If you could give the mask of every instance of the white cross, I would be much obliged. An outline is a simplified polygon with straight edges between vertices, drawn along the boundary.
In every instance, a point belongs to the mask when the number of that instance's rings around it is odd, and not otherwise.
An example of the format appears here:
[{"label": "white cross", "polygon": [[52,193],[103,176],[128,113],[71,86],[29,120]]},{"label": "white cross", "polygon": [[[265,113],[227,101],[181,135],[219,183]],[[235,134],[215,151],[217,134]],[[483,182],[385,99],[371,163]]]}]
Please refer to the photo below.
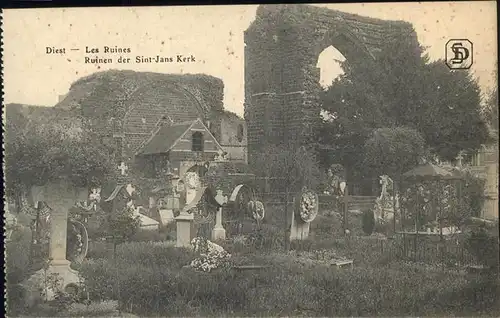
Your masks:
[{"label": "white cross", "polygon": [[223,205],[227,203],[228,201],[228,197],[223,195],[223,191],[221,190],[217,190],[217,195],[215,196],[215,200],[221,205]]},{"label": "white cross", "polygon": [[460,168],[462,165],[462,160],[464,159],[462,155],[462,153],[459,153],[456,159],[457,159],[458,162],[457,163]]},{"label": "white cross", "polygon": [[121,172],[122,175],[126,175],[126,171],[128,170],[128,166],[123,162],[121,162],[120,166],[117,168],[122,171]]}]

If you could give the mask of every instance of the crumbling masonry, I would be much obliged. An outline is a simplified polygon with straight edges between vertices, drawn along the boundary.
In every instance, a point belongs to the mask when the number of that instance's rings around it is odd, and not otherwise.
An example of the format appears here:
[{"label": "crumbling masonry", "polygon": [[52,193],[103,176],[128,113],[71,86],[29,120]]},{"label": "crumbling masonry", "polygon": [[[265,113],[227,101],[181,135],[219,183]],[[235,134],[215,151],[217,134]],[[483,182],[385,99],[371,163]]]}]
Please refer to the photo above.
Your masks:
[{"label": "crumbling masonry", "polygon": [[320,72],[316,65],[320,53],[331,45],[337,48],[350,63],[373,61],[373,67],[377,67],[377,61],[384,41],[403,36],[412,38],[417,41],[415,33],[410,23],[395,21],[384,21],[313,6],[292,4],[293,5],[263,5],[258,8],[255,20],[245,32],[245,117],[248,129],[248,149],[249,161],[266,144],[284,144],[294,146],[304,144],[313,133],[313,125],[320,112],[319,94],[322,89],[319,83]]}]

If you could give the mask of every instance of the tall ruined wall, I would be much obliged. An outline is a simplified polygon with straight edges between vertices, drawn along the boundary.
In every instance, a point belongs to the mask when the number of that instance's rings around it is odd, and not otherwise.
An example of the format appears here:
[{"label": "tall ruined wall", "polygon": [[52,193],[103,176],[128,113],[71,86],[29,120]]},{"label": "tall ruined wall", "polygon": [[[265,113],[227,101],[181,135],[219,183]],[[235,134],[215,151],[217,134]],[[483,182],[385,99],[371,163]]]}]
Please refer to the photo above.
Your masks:
[{"label": "tall ruined wall", "polygon": [[312,5],[263,5],[258,8],[255,20],[245,32],[245,117],[247,124],[249,161],[266,143],[275,144],[300,145],[308,141],[313,132],[313,125],[320,112],[319,94],[322,89],[319,83],[320,70],[316,67],[319,54],[331,45],[337,48],[346,58],[351,63],[371,61],[376,68],[378,56],[385,41],[401,36],[409,37],[417,41],[416,35],[411,25],[405,22],[383,21],[313,6]]},{"label": "tall ruined wall", "polygon": [[202,74],[163,74],[157,73],[114,70],[95,73],[80,79],[73,83],[67,96],[54,107],[60,109],[71,109],[79,112],[97,132],[101,134],[105,143],[113,147],[113,136],[120,135],[124,136],[123,145],[123,158],[132,158],[136,150],[145,139],[149,138],[157,123],[164,115],[169,117],[175,122],[194,120],[198,118],[205,120],[211,118],[213,113],[223,112],[223,92],[224,86],[221,79]]}]

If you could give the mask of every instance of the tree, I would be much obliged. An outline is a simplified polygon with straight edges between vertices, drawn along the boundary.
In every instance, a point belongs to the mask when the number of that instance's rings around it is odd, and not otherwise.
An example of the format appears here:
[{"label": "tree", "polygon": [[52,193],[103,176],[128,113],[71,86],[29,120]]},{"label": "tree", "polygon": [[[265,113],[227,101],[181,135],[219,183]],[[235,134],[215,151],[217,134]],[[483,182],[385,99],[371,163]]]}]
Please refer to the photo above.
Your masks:
[{"label": "tree", "polygon": [[405,172],[418,165],[420,159],[426,156],[426,145],[424,139],[415,129],[403,127],[398,127],[394,128],[384,128],[374,129],[372,136],[365,142],[364,149],[366,156],[364,160],[365,167],[378,175],[388,175],[393,178],[399,178]]},{"label": "tree", "polygon": [[116,249],[119,244],[127,241],[135,235],[139,229],[140,225],[140,220],[139,216],[134,216],[132,207],[125,206],[120,209],[111,213],[106,214],[105,221],[103,225],[106,230],[107,228],[107,233],[112,237],[114,250],[114,256],[116,256]]},{"label": "tree", "polygon": [[277,180],[276,188],[292,193],[300,190],[304,186],[315,190],[321,183],[322,175],[314,153],[304,147],[297,148],[292,146],[280,145],[270,145],[263,148],[259,155],[255,157],[252,163],[253,169],[259,176],[273,180]]},{"label": "tree", "polygon": [[252,163],[253,169],[259,176],[269,180],[277,181],[272,190],[284,191],[285,197],[285,207],[283,213],[283,220],[285,239],[285,249],[289,249],[289,237],[290,233],[289,214],[289,208],[290,196],[300,191],[304,187],[315,190],[323,183],[322,180],[326,174],[321,172],[315,155],[313,151],[304,147],[296,148],[290,145],[280,144],[282,145],[269,145],[263,148],[258,156],[255,157]]},{"label": "tree", "polygon": [[414,129],[422,135],[431,152],[446,160],[453,160],[461,150],[472,150],[477,149],[488,140],[487,128],[480,109],[480,91],[477,83],[467,71],[450,71],[443,61],[429,62],[428,57],[422,54],[424,50],[414,39],[402,37],[386,41],[376,62],[368,61],[355,63],[343,62],[342,67],[344,72],[321,97],[323,110],[330,116],[320,124],[318,130],[319,145],[323,145],[321,158],[323,164],[340,163],[349,170],[362,171],[363,160],[366,156],[363,146],[373,130],[379,128],[409,127]]},{"label": "tree", "polygon": [[[487,121],[492,129],[493,129],[496,136],[498,136],[499,119],[498,114],[498,110],[499,106],[498,101],[498,85],[494,89],[490,91],[487,97],[486,106],[486,115]],[[496,65],[495,70],[493,74],[496,81],[498,83],[498,65]]]},{"label": "tree", "polygon": [[16,111],[8,112],[6,123],[5,144],[5,160],[6,192],[7,196],[15,196],[30,189],[34,185],[41,185],[61,179],[67,179],[76,187],[100,185],[105,180],[114,176],[116,170],[111,160],[106,156],[106,152],[96,139],[95,135],[82,124],[77,117],[63,117],[55,110],[46,110],[44,116],[32,116],[28,118]]}]

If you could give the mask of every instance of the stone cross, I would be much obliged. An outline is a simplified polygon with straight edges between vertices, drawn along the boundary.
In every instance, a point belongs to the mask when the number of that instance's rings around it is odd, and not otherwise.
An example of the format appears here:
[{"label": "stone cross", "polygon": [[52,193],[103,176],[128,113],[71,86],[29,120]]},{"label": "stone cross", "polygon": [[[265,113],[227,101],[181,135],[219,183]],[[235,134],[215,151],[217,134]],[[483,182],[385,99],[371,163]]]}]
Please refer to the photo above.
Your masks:
[{"label": "stone cross", "polygon": [[457,164],[460,168],[462,165],[462,161],[464,158],[462,155],[461,151],[456,158],[457,160]]},{"label": "stone cross", "polygon": [[128,166],[123,162],[121,162],[120,167],[119,165],[118,169],[121,170],[121,175],[126,175],[127,169],[128,171]]},{"label": "stone cross", "polygon": [[222,206],[226,204],[228,201],[228,197],[223,195],[222,190],[217,190],[217,194],[215,197],[215,199],[220,206],[219,207],[217,211],[216,218],[216,223],[212,231],[212,240],[215,241],[220,240],[224,240],[226,237],[226,232],[222,224]]},{"label": "stone cross", "polygon": [[217,152],[217,156],[215,157],[215,161],[225,161],[226,159],[224,154],[226,153],[221,149],[220,148]]},{"label": "stone cross", "polygon": [[221,190],[217,190],[217,195],[215,196],[215,200],[217,201],[219,205],[223,205],[227,203],[228,201],[228,197],[223,195],[223,191]]}]

